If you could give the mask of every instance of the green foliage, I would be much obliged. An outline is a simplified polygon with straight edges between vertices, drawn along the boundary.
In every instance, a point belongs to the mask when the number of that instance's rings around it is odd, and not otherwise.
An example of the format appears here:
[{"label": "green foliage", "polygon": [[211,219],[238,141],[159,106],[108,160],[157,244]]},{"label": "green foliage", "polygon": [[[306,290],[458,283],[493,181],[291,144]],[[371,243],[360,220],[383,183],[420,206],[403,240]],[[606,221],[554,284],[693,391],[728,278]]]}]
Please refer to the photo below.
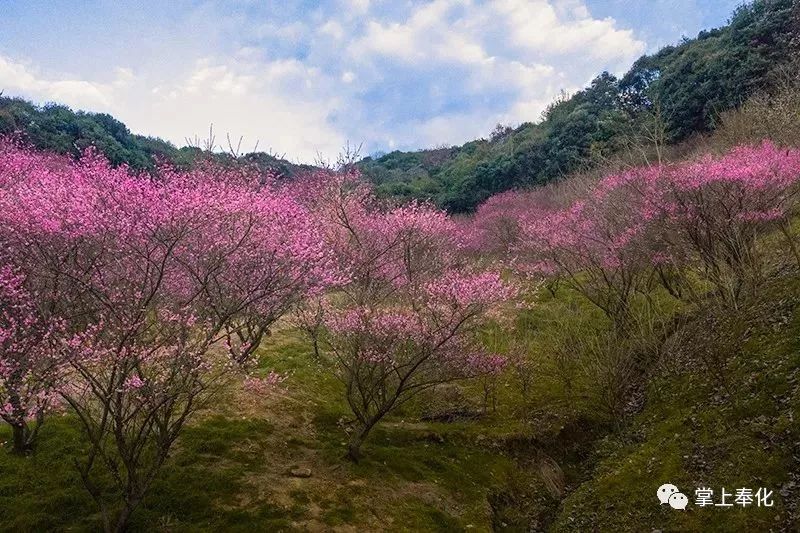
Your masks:
[{"label": "green foliage", "polygon": [[155,157],[176,160],[179,151],[171,144],[159,139],[132,134],[123,123],[105,113],[88,113],[80,111],[76,112],[65,106],[54,104],[48,104],[38,107],[21,99],[0,97],[0,135],[21,132],[26,140],[38,148],[51,151],[76,155],[89,146],[95,146],[107,156],[111,163],[116,165],[125,163],[136,169],[147,169],[153,166]]},{"label": "green foliage", "polygon": [[620,89],[629,99],[634,112],[656,101],[661,102],[671,140],[681,140],[694,133],[710,130],[720,112],[737,107],[755,92],[766,88],[770,82],[770,72],[791,58],[797,44],[791,41],[797,29],[799,12],[795,2],[788,0],[769,1],[759,1],[739,7],[733,14],[728,26],[720,29],[701,32],[695,40],[687,40],[677,46],[668,46],[653,55],[640,58],[620,81]]},{"label": "green foliage", "polygon": [[757,0],[736,9],[727,27],[702,32],[694,39],[686,39],[677,46],[668,46],[652,55],[641,56],[621,79],[603,72],[586,88],[569,97],[563,95],[545,111],[539,124],[525,123],[513,130],[500,127],[490,138],[470,142],[462,146],[404,153],[396,151],[377,158],[367,158],[360,162],[361,168],[383,194],[403,198],[432,199],[439,205],[455,212],[470,211],[491,195],[512,188],[539,185],[624,155],[624,148],[632,142],[647,143],[653,140],[641,135],[655,116],[664,125],[664,141],[674,143],[713,129],[720,113],[737,108],[752,94],[770,87],[778,70],[800,51],[800,5],[790,0]]},{"label": "green foliage", "polygon": [[66,106],[49,103],[39,107],[20,98],[0,97],[0,136],[19,135],[25,141],[40,149],[77,156],[90,145],[103,152],[113,165],[126,164],[137,170],[150,170],[160,161],[170,162],[182,168],[188,167],[201,158],[211,157],[222,163],[238,161],[254,165],[263,170],[269,170],[289,178],[303,170],[309,170],[310,166],[293,164],[285,160],[263,152],[256,152],[244,155],[206,152],[196,147],[177,147],[171,143],[158,138],[132,134],[126,125],[108,114],[74,111]]}]

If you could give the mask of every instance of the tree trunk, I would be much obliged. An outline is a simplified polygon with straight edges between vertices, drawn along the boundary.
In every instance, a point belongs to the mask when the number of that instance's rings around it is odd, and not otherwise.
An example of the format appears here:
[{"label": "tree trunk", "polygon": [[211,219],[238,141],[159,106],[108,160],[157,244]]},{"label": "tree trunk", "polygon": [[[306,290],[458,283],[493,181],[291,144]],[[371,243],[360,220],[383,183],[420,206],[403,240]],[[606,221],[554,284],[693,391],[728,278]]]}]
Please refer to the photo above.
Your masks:
[{"label": "tree trunk", "polygon": [[116,524],[113,529],[113,533],[123,533],[128,530],[131,515],[141,502],[143,498],[144,490],[140,490],[139,496],[132,496],[125,499],[127,500],[123,506],[117,518]]},{"label": "tree trunk", "polygon": [[361,457],[361,446],[365,437],[359,432],[356,432],[351,438],[348,444],[347,458],[353,462],[358,463]]},{"label": "tree trunk", "polygon": [[113,530],[114,533],[123,533],[127,530],[132,510],[129,506],[125,505],[120,512],[115,526]]},{"label": "tree trunk", "polygon": [[319,347],[318,335],[314,334],[312,337],[313,341],[313,348],[314,356],[316,360],[320,360],[321,358]]},{"label": "tree trunk", "polygon": [[354,432],[350,439],[348,446],[347,458],[357,464],[361,458],[361,447],[369,432],[374,425],[374,422],[366,425]]},{"label": "tree trunk", "polygon": [[24,423],[20,424],[12,424],[13,446],[14,453],[23,454],[30,450],[30,444],[28,441],[28,434],[27,429]]}]

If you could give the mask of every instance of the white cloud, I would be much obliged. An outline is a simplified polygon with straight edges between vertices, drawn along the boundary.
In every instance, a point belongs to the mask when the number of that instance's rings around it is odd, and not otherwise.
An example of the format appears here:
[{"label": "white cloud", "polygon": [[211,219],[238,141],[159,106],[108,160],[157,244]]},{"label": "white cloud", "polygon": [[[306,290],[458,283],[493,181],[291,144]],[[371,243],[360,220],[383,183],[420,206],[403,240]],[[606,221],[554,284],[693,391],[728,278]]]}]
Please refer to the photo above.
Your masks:
[{"label": "white cloud", "polygon": [[611,61],[636,57],[644,51],[646,45],[635,38],[632,31],[617,29],[615,21],[610,18],[600,20],[591,18],[584,4],[572,1],[560,3],[543,0],[499,0],[492,5],[495,12],[507,22],[512,42],[536,55],[555,54],[585,54],[600,60]]},{"label": "white cloud", "polygon": [[329,20],[319,27],[320,33],[327,35],[338,41],[344,38],[344,29],[340,23],[335,20]]},{"label": "white cloud", "polygon": [[473,139],[485,136],[498,121],[498,117],[478,112],[469,112],[471,113],[454,114],[435,117],[416,124],[415,130],[421,136],[426,146],[454,145],[463,143],[466,138]]},{"label": "white cloud", "polygon": [[325,93],[325,83],[317,69],[307,67],[295,59],[263,63],[247,62],[225,62],[207,58],[199,60],[189,76],[142,90],[129,69],[117,69],[116,78],[110,84],[87,80],[47,79],[40,77],[29,67],[0,56],[0,87],[5,87],[9,94],[18,94],[37,101],[57,101],[76,108],[111,112],[136,132],[165,138],[181,146],[187,137],[203,136],[212,122],[218,134],[218,142],[224,142],[225,132],[238,139],[241,135],[251,147],[258,139],[262,148],[271,147],[277,152],[302,161],[312,161],[318,153],[334,154],[344,143],[344,136],[327,124],[328,115],[340,104],[334,95]]},{"label": "white cloud", "polygon": [[365,34],[354,41],[350,47],[350,53],[356,59],[365,59],[374,55],[391,57],[408,62],[438,60],[473,61],[485,58],[485,54],[481,46],[465,32],[458,32],[449,27],[448,20],[451,10],[463,2],[456,0],[435,0],[420,7],[410,15],[406,21],[400,22],[383,23],[375,20],[369,21]]},{"label": "white cloud", "polygon": [[[0,55],[0,89],[39,101],[60,101],[76,108],[112,112],[136,132],[157,135],[182,145],[185,137],[207,131],[210,122],[223,137],[226,131],[305,162],[313,159],[319,151],[331,157],[347,140],[365,143],[367,151],[387,147],[414,148],[445,143],[456,144],[487,133],[495,123],[535,120],[563,88],[574,92],[603,69],[620,72],[645,50],[645,44],[611,18],[593,19],[583,0],[439,0],[399,3],[363,0],[335,0],[309,12],[285,10],[231,13],[230,4],[209,2],[185,16],[204,27],[215,29],[201,49],[172,54],[165,48],[163,57],[129,55],[122,63],[133,66],[95,75],[44,74],[34,65]],[[182,36],[178,30],[161,47]],[[259,9],[260,3],[252,2],[248,8]]]},{"label": "white cloud", "polygon": [[0,56],[0,89],[9,94],[21,94],[41,102],[48,102],[52,101],[77,107],[107,111],[113,107],[114,93],[129,86],[135,78],[131,69],[116,68],[114,79],[107,83],[68,78],[56,79],[49,79],[39,74],[34,67],[12,59]]},{"label": "white cloud", "polygon": [[605,68],[620,73],[645,50],[645,44],[636,38],[631,30],[619,28],[613,18],[593,19],[583,0],[500,0],[484,3],[467,0],[434,0],[418,7],[401,20],[370,20],[361,36],[353,40],[348,49],[349,61],[364,68],[392,62],[424,79],[431,72],[459,71],[458,86],[443,86],[438,82],[433,83],[429,94],[437,99],[460,94],[492,98],[500,94],[506,95],[507,105],[502,112],[492,109],[481,110],[479,106],[469,112],[434,117],[414,126],[422,132],[436,132],[451,142],[466,141],[466,134],[497,119],[517,123],[527,120],[537,120],[544,109],[563,88],[573,92]]},{"label": "white cloud", "polygon": [[434,0],[423,5],[414,11],[403,21],[386,23],[374,20],[369,22],[365,34],[353,42],[350,50],[354,57],[361,58],[371,55],[381,55],[411,62],[423,59],[477,63],[487,59],[487,49],[491,47],[504,49],[511,59],[526,62],[570,54],[588,55],[602,62],[626,61],[641,54],[645,47],[644,43],[636,39],[631,30],[619,29],[612,18],[593,19],[584,3],[577,0],[498,0],[484,4],[474,4],[468,0]]},{"label": "white cloud", "polygon": [[277,38],[287,42],[300,42],[308,33],[308,27],[303,23],[299,21],[283,24],[271,21],[267,21],[255,25],[247,32],[249,36],[257,38]]},{"label": "white cloud", "polygon": [[319,153],[334,154],[344,143],[344,136],[328,124],[328,116],[342,104],[333,92],[327,89],[328,82],[317,69],[308,67],[296,60],[284,60],[268,62],[229,62],[202,59],[186,80],[180,80],[167,89],[168,95],[148,102],[137,117],[130,118],[130,124],[138,129],[152,128],[151,124],[158,124],[157,132],[179,144],[188,136],[207,131],[209,123],[213,123],[221,139],[227,131],[236,138],[242,135],[251,146],[258,140],[262,148],[269,147],[296,160],[311,161]]}]

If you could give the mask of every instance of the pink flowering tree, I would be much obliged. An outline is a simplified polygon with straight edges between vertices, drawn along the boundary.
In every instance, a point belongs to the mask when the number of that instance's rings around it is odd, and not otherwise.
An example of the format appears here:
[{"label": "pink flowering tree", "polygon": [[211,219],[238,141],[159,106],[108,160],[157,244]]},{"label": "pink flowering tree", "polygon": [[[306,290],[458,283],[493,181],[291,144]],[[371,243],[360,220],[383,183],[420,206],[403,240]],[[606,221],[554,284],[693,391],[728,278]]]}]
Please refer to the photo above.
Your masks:
[{"label": "pink flowering tree", "polygon": [[513,257],[524,235],[523,229],[526,224],[557,208],[562,201],[560,192],[556,186],[545,186],[536,189],[526,190],[511,190],[492,196],[479,206],[473,216],[463,220],[458,226],[464,250],[480,258],[488,256],[503,259],[508,259]]},{"label": "pink flowering tree", "polygon": [[31,449],[48,410],[57,404],[56,388],[60,376],[61,364],[58,336],[61,328],[59,321],[47,321],[35,306],[35,302],[24,286],[24,279],[9,266],[0,266],[0,417],[12,427],[13,448],[16,453],[23,453]]},{"label": "pink flowering tree", "polygon": [[327,332],[326,341],[336,374],[345,385],[347,402],[357,421],[348,446],[348,456],[355,461],[359,460],[361,446],[372,428],[387,414],[421,392],[442,383],[494,373],[503,368],[506,359],[485,352],[476,335],[490,307],[510,297],[509,290],[496,274],[471,275],[453,271],[446,273],[442,279],[425,283],[416,290],[396,294],[388,304],[352,306],[331,314],[326,322]]},{"label": "pink flowering tree", "polygon": [[233,361],[240,365],[246,365],[275,321],[308,298],[318,296],[325,287],[335,284],[340,278],[332,251],[324,245],[323,232],[306,207],[256,177],[244,176],[239,179],[228,172],[216,177],[210,170],[195,171],[190,177],[182,176],[179,180],[190,180],[191,197],[186,198],[183,216],[199,226],[185,238],[177,251],[178,260],[188,276],[186,284],[187,294],[194,291],[196,313],[213,323]]},{"label": "pink flowering tree", "polygon": [[544,262],[531,261],[531,228],[549,217],[552,213],[565,205],[569,205],[569,194],[565,194],[564,188],[557,185],[550,185],[530,190],[511,190],[491,197],[478,207],[474,215],[457,220],[457,228],[461,244],[460,249],[461,253],[472,261],[480,263],[497,263],[516,271],[527,277],[535,277],[545,281],[544,285],[554,296],[563,275],[554,268],[548,268]]},{"label": "pink flowering tree", "polygon": [[659,253],[655,261],[685,269],[686,265],[700,265],[702,276],[724,300],[735,305],[745,288],[754,289],[763,280],[766,258],[760,236],[777,228],[784,236],[787,247],[794,259],[800,261],[794,236],[791,231],[791,221],[796,212],[797,195],[800,182],[800,150],[779,148],[767,141],[758,146],[741,146],[720,157],[708,156],[699,160],[664,168],[645,184],[649,194],[643,214],[651,224],[659,224],[660,230],[655,241]]},{"label": "pink flowering tree", "polygon": [[512,190],[492,196],[480,205],[472,217],[462,219],[459,229],[463,235],[464,250],[478,256],[492,256],[507,257],[519,242],[521,230],[521,222],[527,218],[528,211],[533,205],[529,193],[516,190]]},{"label": "pink flowering tree", "polygon": [[[318,292],[327,279],[328,254],[313,220],[302,206],[267,183],[252,182],[238,169],[215,171],[203,168],[186,175],[165,168],[156,179],[109,166],[105,160],[90,151],[78,162],[5,146],[0,167],[0,226],[13,230],[1,233],[11,260],[25,275],[42,307],[64,320],[62,338],[68,368],[59,393],[80,421],[91,447],[77,464],[83,483],[100,506],[106,531],[124,531],[132,512],[139,505],[188,419],[213,397],[212,393],[240,363],[245,362],[272,322],[306,294]],[[111,475],[112,487],[100,481]]]},{"label": "pink flowering tree", "polygon": [[561,276],[605,312],[623,332],[629,323],[632,298],[638,293],[647,294],[654,280],[659,282],[677,298],[705,298],[704,285],[712,287],[717,295],[735,305],[745,287],[756,288],[763,278],[766,258],[760,237],[776,229],[781,232],[794,259],[800,259],[790,222],[795,214],[800,176],[800,151],[780,148],[766,142],[759,146],[737,148],[725,155],[676,164],[634,169],[603,178],[568,206],[540,212],[534,217],[520,217],[520,237],[513,255],[521,271]]},{"label": "pink flowering tree", "polygon": [[328,242],[346,275],[338,290],[306,315],[305,324],[321,326],[325,358],[344,385],[347,402],[356,420],[348,447],[348,456],[356,462],[361,456],[361,447],[372,428],[390,412],[421,392],[442,383],[480,375],[502,364],[502,358],[489,356],[480,344],[477,334],[491,308],[512,296],[512,291],[496,273],[470,273],[460,264],[454,224],[446,214],[427,205],[414,203],[392,208],[380,204],[357,176],[326,175],[320,178],[322,185],[315,195],[316,213],[324,222]]},{"label": "pink flowering tree", "polygon": [[628,189],[604,187],[602,182],[584,197],[577,200],[567,207],[541,212],[534,218],[529,218],[522,223],[522,237],[516,250],[518,268],[524,273],[563,277],[575,289],[606,313],[620,331],[625,329],[630,319],[631,299],[647,280],[649,264],[646,233],[648,228],[640,223],[638,205],[632,201]]}]

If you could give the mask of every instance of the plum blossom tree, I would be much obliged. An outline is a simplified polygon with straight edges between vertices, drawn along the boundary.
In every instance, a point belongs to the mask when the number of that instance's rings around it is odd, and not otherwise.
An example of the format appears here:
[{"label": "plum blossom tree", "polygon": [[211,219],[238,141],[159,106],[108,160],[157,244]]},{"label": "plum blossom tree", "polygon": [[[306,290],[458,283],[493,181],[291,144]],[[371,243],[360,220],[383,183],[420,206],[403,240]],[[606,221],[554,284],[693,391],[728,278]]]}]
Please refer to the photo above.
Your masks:
[{"label": "plum blossom tree", "polygon": [[625,189],[608,189],[598,186],[591,191],[587,197],[576,200],[566,208],[555,209],[524,221],[522,225],[522,237],[516,251],[520,260],[519,265],[523,271],[532,271],[547,275],[559,275],[606,313],[621,332],[628,324],[632,297],[647,279],[647,250],[641,246],[646,228],[639,223],[637,205],[631,202]]},{"label": "plum blossom tree", "polygon": [[492,372],[505,359],[488,356],[480,345],[476,334],[491,306],[512,296],[513,292],[496,273],[471,273],[460,264],[454,223],[446,214],[425,204],[414,203],[392,208],[380,204],[355,174],[317,176],[320,190],[314,194],[315,211],[326,230],[327,240],[347,278],[337,291],[306,315],[306,324],[322,326],[325,358],[345,387],[347,401],[356,421],[348,447],[348,457],[357,462],[361,456],[361,446],[371,430],[384,416],[420,392],[442,383]]},{"label": "plum blossom tree", "polygon": [[785,236],[787,247],[795,260],[800,261],[795,238],[791,233],[790,220],[795,213],[800,177],[800,150],[780,148],[767,141],[757,146],[741,146],[720,157],[708,156],[700,160],[668,167],[647,187],[653,193],[641,214],[660,226],[658,248],[663,251],[657,260],[682,266],[687,262],[701,265],[703,276],[724,300],[735,306],[746,288],[755,289],[763,279],[766,257],[758,237],[777,228]]},{"label": "plum blossom tree", "polygon": [[233,360],[239,364],[246,364],[274,322],[309,296],[318,295],[323,288],[336,283],[339,277],[332,252],[323,246],[323,232],[304,206],[275,190],[275,184],[255,176],[245,176],[238,180],[228,171],[216,176],[217,169],[195,171],[190,178],[196,197],[185,216],[196,217],[191,211],[200,211],[201,228],[191,232],[180,246],[179,261],[191,280],[191,290],[197,291],[196,312],[212,321],[223,335],[223,340]]},{"label": "plum blossom tree", "polygon": [[522,270],[562,276],[612,319],[622,332],[629,324],[631,300],[638,291],[646,295],[653,280],[658,280],[675,297],[704,298],[704,291],[689,280],[698,277],[715,289],[715,293],[735,306],[745,287],[756,288],[763,278],[765,254],[761,251],[759,236],[777,228],[786,238],[787,247],[796,260],[800,259],[789,222],[795,213],[800,175],[800,150],[779,148],[767,141],[759,146],[739,147],[724,155],[676,164],[637,168],[605,177],[567,207],[552,209],[519,219],[520,238],[511,253]]},{"label": "plum blossom tree", "polygon": [[467,275],[451,271],[443,279],[422,284],[417,291],[395,296],[392,304],[355,306],[331,315],[326,322],[328,334],[326,338],[337,375],[346,386],[346,399],[357,421],[348,446],[348,457],[357,462],[361,455],[361,446],[372,428],[387,414],[419,393],[436,385],[460,379],[494,373],[503,368],[506,358],[485,353],[475,336],[488,307],[511,296],[508,290],[496,274]]},{"label": "plum blossom tree", "polygon": [[558,195],[554,186],[545,186],[540,188],[528,190],[512,190],[494,195],[478,206],[473,216],[462,220],[458,226],[462,235],[463,247],[466,252],[482,257],[508,258],[513,255],[523,237],[523,225],[545,214],[558,206]]},{"label": "plum blossom tree", "polygon": [[16,453],[24,453],[32,448],[47,411],[57,403],[56,385],[60,376],[61,364],[58,336],[61,324],[57,321],[47,321],[35,307],[35,302],[24,286],[24,279],[9,266],[0,266],[0,417],[12,427],[13,448]]},{"label": "plum blossom tree", "polygon": [[[308,210],[264,181],[254,182],[238,169],[218,170],[202,168],[187,174],[164,168],[156,178],[135,174],[122,167],[112,168],[91,150],[79,161],[47,156],[6,145],[0,153],[0,221],[5,229],[1,236],[10,260],[26,277],[40,306],[64,321],[62,337],[68,371],[58,391],[80,420],[91,447],[76,465],[86,488],[101,508],[105,530],[124,531],[132,514],[143,498],[188,419],[212,397],[212,393],[237,366],[246,361],[272,322],[307,294],[318,292],[327,281],[332,259]],[[228,342],[230,355],[220,354],[214,347],[236,335],[238,345]],[[101,480],[111,477],[111,488]]]}]

